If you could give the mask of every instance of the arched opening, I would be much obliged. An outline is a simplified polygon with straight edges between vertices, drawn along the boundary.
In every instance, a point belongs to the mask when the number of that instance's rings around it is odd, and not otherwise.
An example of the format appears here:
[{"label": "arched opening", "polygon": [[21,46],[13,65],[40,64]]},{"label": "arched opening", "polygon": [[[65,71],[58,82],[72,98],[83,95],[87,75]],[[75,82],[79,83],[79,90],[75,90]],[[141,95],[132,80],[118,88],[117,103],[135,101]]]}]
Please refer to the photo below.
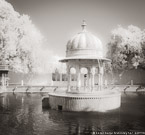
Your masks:
[{"label": "arched opening", "polygon": [[81,70],[81,74],[87,74],[88,73],[88,69],[84,67],[82,67]]},{"label": "arched opening", "polygon": [[71,76],[71,81],[76,81],[76,70],[73,66],[70,70]]},{"label": "arched opening", "polygon": [[70,70],[71,74],[76,74],[76,70],[73,66]]},{"label": "arched opening", "polygon": [[88,69],[86,67],[82,67],[81,70],[81,83],[84,88],[84,90],[86,90],[88,85]]}]

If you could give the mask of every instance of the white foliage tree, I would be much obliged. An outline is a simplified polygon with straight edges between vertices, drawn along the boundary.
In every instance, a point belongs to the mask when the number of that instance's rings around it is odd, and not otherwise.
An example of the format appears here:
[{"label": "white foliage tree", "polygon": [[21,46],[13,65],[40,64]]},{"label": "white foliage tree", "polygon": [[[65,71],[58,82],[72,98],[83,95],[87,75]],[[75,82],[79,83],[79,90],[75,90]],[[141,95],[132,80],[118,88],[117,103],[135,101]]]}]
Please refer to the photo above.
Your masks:
[{"label": "white foliage tree", "polygon": [[118,28],[113,30],[112,29],[111,36],[112,37],[110,42],[108,45],[108,49],[109,55],[112,60],[112,63],[113,69],[118,70],[126,70],[131,69],[135,67],[136,69],[138,66],[142,66],[143,60],[144,62],[144,56],[145,56],[143,52],[143,39],[144,35],[142,30],[135,26],[131,25],[126,29],[121,26],[118,26]]},{"label": "white foliage tree", "polygon": [[43,41],[43,37],[36,27],[35,26],[31,21],[28,15],[21,15],[13,9],[12,5],[8,3],[4,0],[0,0],[0,63],[3,64],[9,64],[10,68],[14,71],[19,72],[24,72],[26,73],[32,71],[36,67],[39,62],[39,59],[37,59],[40,55],[38,57],[38,51],[41,50],[41,46]]},{"label": "white foliage tree", "polygon": [[17,12],[14,9],[11,4],[10,4],[4,0],[0,0],[0,64],[8,64],[12,71],[16,72],[29,73],[27,72],[38,73],[50,73],[55,72],[56,68],[61,72],[65,72],[66,68],[65,64],[61,64],[61,63],[57,61],[61,58],[53,54],[53,52],[41,46],[44,44],[44,39],[42,35],[32,22],[29,16],[27,15],[21,15]]}]

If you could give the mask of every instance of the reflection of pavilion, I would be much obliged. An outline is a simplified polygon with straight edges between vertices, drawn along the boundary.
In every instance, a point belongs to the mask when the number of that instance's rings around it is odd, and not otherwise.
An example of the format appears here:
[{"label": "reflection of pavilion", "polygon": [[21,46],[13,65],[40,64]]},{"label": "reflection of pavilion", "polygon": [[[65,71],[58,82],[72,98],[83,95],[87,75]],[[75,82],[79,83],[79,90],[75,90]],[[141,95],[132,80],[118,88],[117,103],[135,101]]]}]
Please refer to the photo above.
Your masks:
[{"label": "reflection of pavilion", "polygon": [[[61,122],[62,123],[61,126],[67,127],[66,130],[68,130],[68,134],[72,135],[73,134],[77,135],[78,134],[93,134],[93,132],[97,132],[102,131],[100,132],[107,131],[111,131],[118,130],[120,126],[120,110],[118,109],[105,113],[89,112],[84,113],[84,112],[79,113],[69,112],[61,112],[61,113],[56,111],[50,110],[48,112],[48,110],[45,112],[49,114],[49,120],[55,123],[56,124]],[[60,130],[60,134],[61,133],[61,129],[63,129],[62,127]]]},{"label": "reflection of pavilion", "polygon": [[[108,59],[103,57],[103,47],[101,41],[96,37],[90,33],[86,31],[86,25],[85,21],[83,21],[82,28],[82,32],[81,32],[76,35],[70,40],[68,41],[67,45],[66,58],[65,58],[59,61],[66,63],[67,67],[67,80],[68,78],[67,91],[65,92],[58,92],[50,93],[49,96],[49,102],[52,109],[55,109],[67,111],[104,111],[114,109],[120,107],[120,93],[119,93],[115,91],[103,91],[103,70],[104,62],[111,61]],[[75,69],[76,75],[76,87],[72,89],[72,87],[71,89],[72,83],[71,68]],[[95,86],[95,73],[97,73],[99,79],[98,83],[98,87],[97,89],[93,86]],[[87,71],[83,77],[83,80],[81,77],[81,69],[86,67]]]}]

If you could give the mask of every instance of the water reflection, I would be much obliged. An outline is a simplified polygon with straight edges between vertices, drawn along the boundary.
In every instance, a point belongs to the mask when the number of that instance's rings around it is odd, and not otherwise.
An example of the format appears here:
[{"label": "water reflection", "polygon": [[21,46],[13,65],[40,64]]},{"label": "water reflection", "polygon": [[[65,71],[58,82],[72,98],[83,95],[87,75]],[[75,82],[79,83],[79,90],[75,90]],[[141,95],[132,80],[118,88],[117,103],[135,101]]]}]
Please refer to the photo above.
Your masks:
[{"label": "water reflection", "polygon": [[72,135],[91,134],[94,130],[95,132],[100,131],[145,131],[145,126],[144,128],[145,123],[144,118],[145,120],[145,95],[143,94],[130,93],[122,94],[122,103],[120,108],[112,111],[101,113],[92,113],[87,112],[87,113],[83,112],[79,113],[75,112],[64,112],[47,109],[42,109],[42,97],[48,93],[38,94],[40,93],[29,94],[31,93],[8,93],[0,95],[0,134],[3,135],[34,135],[32,134],[39,135],[57,135],[55,134],[64,135]]},{"label": "water reflection", "polygon": [[7,134],[20,134],[25,135],[25,133],[28,134],[28,130],[31,133],[35,132],[34,131],[33,126],[35,118],[34,116],[35,114],[35,106],[37,106],[37,103],[35,103],[35,98],[29,97],[27,95],[23,94],[5,94],[1,96],[0,101],[1,108],[0,111],[0,115],[2,115],[2,117],[0,117],[0,122],[1,120],[0,127],[0,133]]},{"label": "water reflection", "polygon": [[65,125],[63,126],[68,127],[68,134],[89,134],[93,132],[94,131],[109,131],[113,129],[115,132],[115,130],[118,131],[120,127],[120,113],[119,115],[120,110],[118,109],[110,112],[100,113],[92,113],[85,112],[87,113],[68,112],[60,112],[52,110],[50,110],[47,112],[45,109],[45,113],[50,113],[49,114],[49,119],[55,123],[58,123],[59,125],[64,123]]}]

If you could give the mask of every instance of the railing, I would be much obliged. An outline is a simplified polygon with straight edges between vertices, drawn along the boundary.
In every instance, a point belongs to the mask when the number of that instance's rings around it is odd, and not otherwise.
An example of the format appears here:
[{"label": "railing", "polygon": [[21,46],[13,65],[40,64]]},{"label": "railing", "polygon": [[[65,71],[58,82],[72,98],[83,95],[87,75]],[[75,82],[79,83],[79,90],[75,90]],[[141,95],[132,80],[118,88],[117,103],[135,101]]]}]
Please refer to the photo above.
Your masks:
[{"label": "railing", "polygon": [[[12,86],[14,85],[10,86],[10,85],[6,88],[10,89],[7,91],[11,90],[9,91],[16,92],[56,92],[56,91],[58,87],[59,86],[46,86],[48,85],[44,86],[36,86],[32,85],[34,86],[30,85],[26,85],[22,86],[18,85]],[[59,91],[61,88],[62,87],[59,87]]]},{"label": "railing", "polygon": [[0,70],[9,70],[9,66],[7,65],[0,65]]}]

